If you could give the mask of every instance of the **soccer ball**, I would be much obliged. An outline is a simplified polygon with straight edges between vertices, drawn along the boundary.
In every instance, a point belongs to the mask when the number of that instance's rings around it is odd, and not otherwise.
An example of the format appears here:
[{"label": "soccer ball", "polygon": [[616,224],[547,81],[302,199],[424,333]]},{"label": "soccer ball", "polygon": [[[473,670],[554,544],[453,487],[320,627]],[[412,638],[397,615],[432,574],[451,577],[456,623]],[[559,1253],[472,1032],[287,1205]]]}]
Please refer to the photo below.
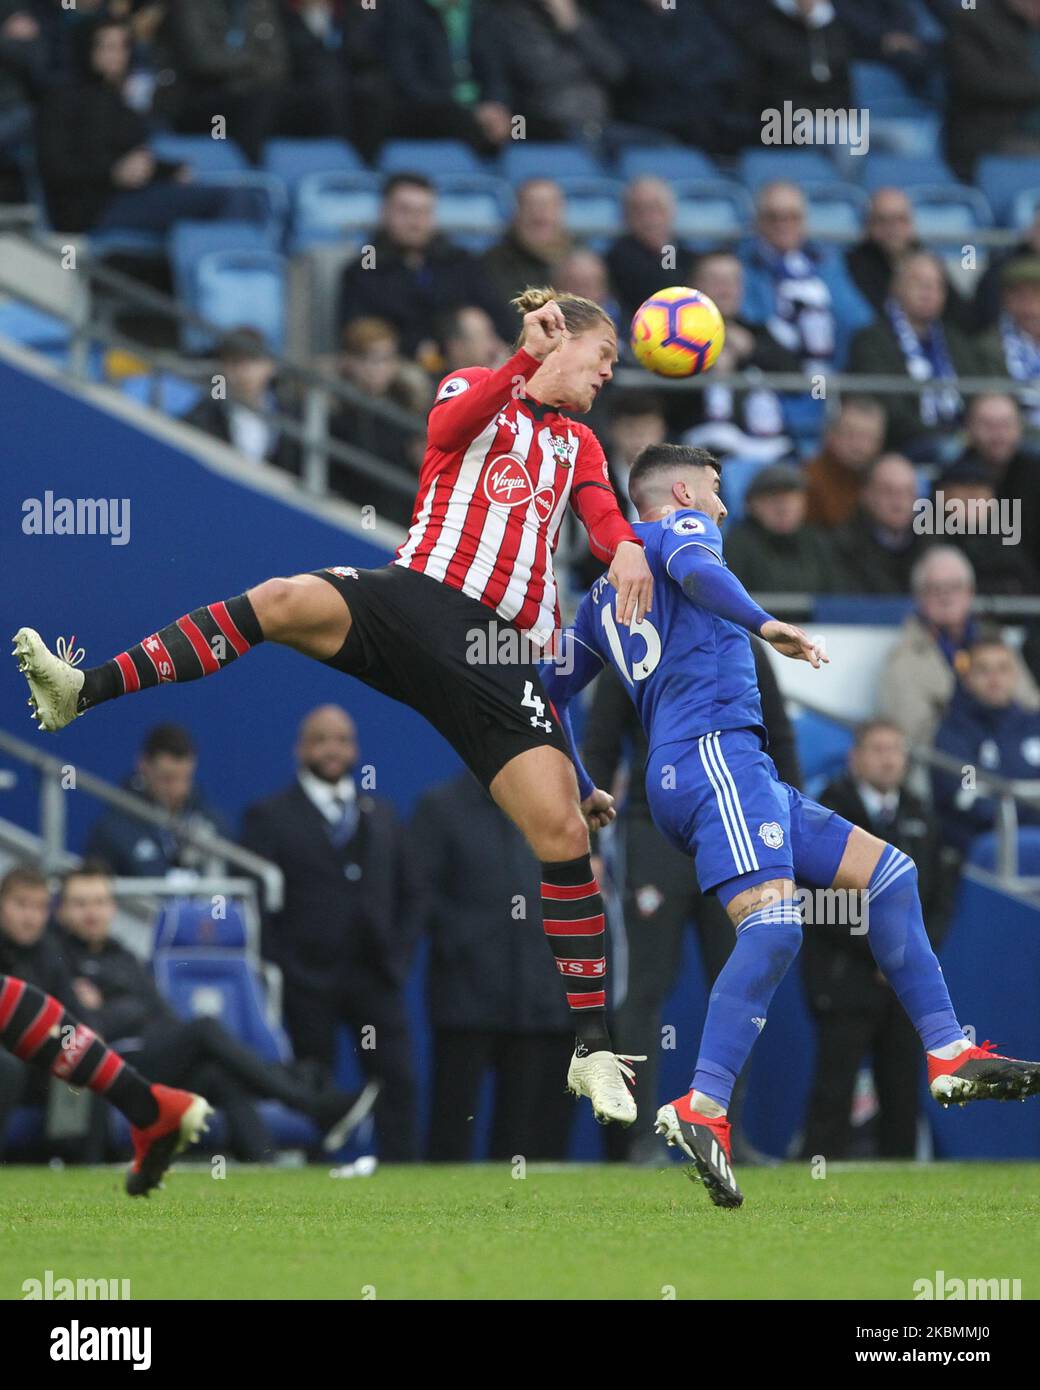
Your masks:
[{"label": "soccer ball", "polygon": [[639,307],[632,320],[630,341],[635,357],[648,370],[666,377],[683,377],[703,373],[714,364],[723,346],[725,334],[724,321],[716,305],[705,295],[690,287],[674,286],[657,291]]}]

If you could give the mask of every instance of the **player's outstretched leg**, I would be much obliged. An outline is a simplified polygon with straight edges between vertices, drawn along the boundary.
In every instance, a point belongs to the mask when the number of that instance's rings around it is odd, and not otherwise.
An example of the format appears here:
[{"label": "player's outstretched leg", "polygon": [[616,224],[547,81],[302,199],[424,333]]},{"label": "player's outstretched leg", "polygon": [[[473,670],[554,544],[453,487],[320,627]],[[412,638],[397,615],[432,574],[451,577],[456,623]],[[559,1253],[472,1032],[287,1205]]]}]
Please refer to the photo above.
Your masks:
[{"label": "player's outstretched leg", "polygon": [[239,596],[195,609],[99,666],[79,671],[83,651],[75,649],[75,639],[58,639],[56,652],[50,651],[37,631],[25,626],[15,633],[13,654],[28,682],[33,719],[47,732],[57,732],[92,707],[112,699],[163,684],[191,681],[216,673],[265,640],[286,644],[321,661],[330,658],[342,647],[350,628],[350,612],[339,593],[316,575],[271,579]]},{"label": "player's outstretched leg", "polygon": [[677,1146],[691,1159],[690,1178],[703,1182],[714,1204],[724,1207],[739,1207],[744,1200],[732,1168],[730,1127],[726,1114],[735,1082],[765,1024],[771,998],[800,949],[802,937],[801,915],[793,880],[771,880],[742,889],[737,878],[719,889],[737,933],[733,951],[712,987],[704,1030],[690,1092],[658,1110],[655,1128],[670,1146]]},{"label": "player's outstretched leg", "polygon": [[127,1192],[133,1196],[146,1195],[158,1185],[176,1153],[197,1140],[213,1110],[200,1095],[148,1083],[88,1027],[70,1014],[58,1000],[18,977],[0,974],[0,1046],[29,1065],[44,1068],[73,1087],[86,1087],[100,1095],[127,1117],[131,1125],[134,1159],[126,1179]]},{"label": "player's outstretched leg", "polygon": [[970,1044],[957,1020],[937,958],[933,951],[924,925],[915,864],[905,853],[858,828],[851,833],[833,886],[867,889],[868,942],[881,972],[891,985],[918,1032],[927,1055],[929,1086],[932,1096],[943,1105],[985,1099],[1012,1100],[1040,1093],[1040,1063],[1000,1056],[987,1041],[980,1047]]},{"label": "player's outstretched leg", "polygon": [[567,1074],[567,1089],[576,1096],[589,1098],[597,1122],[631,1125],[637,1117],[637,1106],[629,1086],[635,1080],[631,1063],[646,1059],[614,1053],[606,1019],[605,917],[600,887],[591,866],[588,828],[581,814],[573,765],[563,753],[549,746],[526,750],[509,761],[491,783],[490,790],[497,803],[516,824],[541,863],[541,895],[545,935],[561,977],[576,1034],[576,1045]]}]

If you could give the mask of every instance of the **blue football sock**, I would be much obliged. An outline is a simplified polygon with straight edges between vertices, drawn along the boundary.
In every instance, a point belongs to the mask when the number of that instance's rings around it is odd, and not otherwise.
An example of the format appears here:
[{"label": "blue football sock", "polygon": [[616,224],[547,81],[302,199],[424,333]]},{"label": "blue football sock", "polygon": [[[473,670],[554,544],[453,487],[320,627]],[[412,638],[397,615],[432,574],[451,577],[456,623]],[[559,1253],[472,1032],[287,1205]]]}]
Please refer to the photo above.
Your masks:
[{"label": "blue football sock", "polygon": [[879,968],[895,992],[920,1037],[926,1052],[965,1037],[957,1020],[940,967],[924,928],[916,867],[906,854],[890,845],[884,851],[869,881],[867,902],[868,942]]},{"label": "blue football sock", "polygon": [[800,948],[802,937],[800,906],[792,898],[750,913],[739,925],[734,949],[713,986],[691,1089],[699,1090],[727,1108],[735,1082],[765,1023],[768,1007],[774,993]]}]

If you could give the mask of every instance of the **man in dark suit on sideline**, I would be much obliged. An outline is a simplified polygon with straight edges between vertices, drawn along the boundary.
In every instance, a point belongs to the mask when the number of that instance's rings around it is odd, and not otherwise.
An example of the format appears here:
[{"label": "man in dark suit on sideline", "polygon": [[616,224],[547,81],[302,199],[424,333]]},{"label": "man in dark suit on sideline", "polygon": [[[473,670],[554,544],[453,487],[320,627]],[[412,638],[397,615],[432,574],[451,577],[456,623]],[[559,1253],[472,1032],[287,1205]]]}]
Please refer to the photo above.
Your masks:
[{"label": "man in dark suit on sideline", "polygon": [[[847,1155],[852,1131],[850,1116],[856,1077],[865,1055],[871,1055],[879,1106],[879,1158],[912,1158],[915,1154],[922,1065],[920,1043],[892,989],[879,973],[864,930],[855,931],[851,911],[844,926],[816,921],[805,926],[802,963],[809,1004],[817,1026],[817,1059],[802,1154],[840,1160]],[[916,864],[925,924],[934,948],[945,930],[957,878],[956,864],[944,861],[938,822],[926,805],[906,789],[907,750],[904,732],[887,720],[875,719],[860,725],[849,758],[848,770],[827,786],[819,802],[905,852]]]},{"label": "man in dark suit on sideline", "polygon": [[297,1057],[334,1065],[337,1027],[351,1028],[359,1061],[367,1076],[383,1086],[375,1110],[381,1159],[394,1163],[417,1158],[416,1081],[403,990],[410,959],[416,901],[412,867],[396,812],[389,803],[358,788],[353,775],[358,759],[357,731],[347,712],[332,704],[314,709],[301,723],[296,750],[299,776],[286,790],[247,809],[241,843],[278,865],[286,877],[283,909],[267,915],[263,924],[263,955],[280,966],[284,977],[284,1021]]}]

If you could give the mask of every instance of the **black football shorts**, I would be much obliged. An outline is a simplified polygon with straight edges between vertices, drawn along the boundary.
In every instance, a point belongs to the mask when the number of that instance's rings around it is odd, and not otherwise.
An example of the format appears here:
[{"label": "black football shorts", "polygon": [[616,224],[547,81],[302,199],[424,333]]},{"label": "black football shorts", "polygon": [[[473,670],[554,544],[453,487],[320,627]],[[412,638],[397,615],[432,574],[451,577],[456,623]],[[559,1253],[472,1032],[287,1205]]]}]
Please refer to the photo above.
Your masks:
[{"label": "black football shorts", "polygon": [[415,709],[448,741],[485,788],[511,758],[531,748],[551,746],[570,756],[566,739],[542,685],[535,660],[523,660],[536,650],[521,643],[519,631],[484,603],[420,573],[394,564],[372,570],[340,566],[312,572],[338,589],[349,607],[353,624],[342,649],[324,663]]}]

